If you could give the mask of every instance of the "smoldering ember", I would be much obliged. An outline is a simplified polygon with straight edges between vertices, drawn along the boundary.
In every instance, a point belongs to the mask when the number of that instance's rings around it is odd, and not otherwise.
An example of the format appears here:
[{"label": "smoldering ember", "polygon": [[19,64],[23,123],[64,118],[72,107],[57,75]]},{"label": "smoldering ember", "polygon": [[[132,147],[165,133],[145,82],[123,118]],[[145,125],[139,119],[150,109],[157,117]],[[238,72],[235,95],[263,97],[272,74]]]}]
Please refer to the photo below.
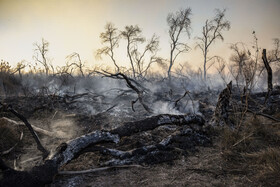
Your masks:
[{"label": "smoldering ember", "polygon": [[[279,34],[270,38],[271,46],[263,48],[259,41],[264,36],[253,30],[248,35],[252,43],[236,41],[230,45],[223,42],[231,31],[238,29],[227,13],[231,9],[216,9],[212,18],[203,21],[199,34],[193,36],[197,19],[193,19],[194,12],[191,7],[171,12],[164,17],[168,41],[167,56],[161,56],[160,49],[167,45],[159,42],[163,38],[155,34],[149,39],[145,38],[141,27],[137,25],[128,25],[120,29],[110,22],[106,23],[99,37],[101,47],[94,52],[97,61],[102,61],[101,65],[93,62],[85,61],[80,53],[74,52],[67,56],[65,65],[57,65],[51,55],[52,43],[45,39],[35,42],[32,61],[22,61],[14,65],[3,59],[0,66],[0,187],[15,186],[140,186],[280,186],[280,43]],[[184,63],[184,59],[194,50],[200,53],[202,64],[196,69],[190,66],[196,62]],[[218,45],[227,48],[230,54],[227,58],[211,52]],[[121,61],[119,52],[125,54],[126,64]],[[191,40],[195,41],[195,46],[191,45]]]}]

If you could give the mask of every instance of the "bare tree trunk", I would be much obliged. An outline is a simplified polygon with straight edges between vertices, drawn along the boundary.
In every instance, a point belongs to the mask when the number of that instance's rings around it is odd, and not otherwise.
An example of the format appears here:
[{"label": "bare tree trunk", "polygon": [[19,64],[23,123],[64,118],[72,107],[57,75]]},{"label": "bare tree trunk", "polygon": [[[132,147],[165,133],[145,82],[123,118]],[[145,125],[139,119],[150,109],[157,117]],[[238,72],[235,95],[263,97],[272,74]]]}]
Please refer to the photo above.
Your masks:
[{"label": "bare tree trunk", "polygon": [[204,59],[204,81],[206,81],[206,59]]},{"label": "bare tree trunk", "polygon": [[173,49],[171,52],[170,61],[169,68],[168,69],[168,73],[167,71],[168,75],[169,80],[171,77],[171,73],[170,75],[171,71],[171,70],[173,63],[172,58],[173,60]]},{"label": "bare tree trunk", "polygon": [[112,39],[112,34],[110,34],[110,50],[111,54],[109,55],[115,66],[117,68],[117,72],[120,72],[120,69],[116,62],[114,58],[114,53],[113,49],[114,47],[112,41],[111,37]]},{"label": "bare tree trunk", "polygon": [[207,59],[207,48],[205,48],[204,57],[204,81],[208,80],[207,79],[207,72],[205,71],[207,71],[206,67]]},{"label": "bare tree trunk", "polygon": [[111,56],[110,56],[114,64],[117,69],[117,73],[121,72],[120,71],[120,69],[115,60],[113,56],[114,54],[112,48],[111,51]]},{"label": "bare tree trunk", "polygon": [[168,73],[167,71],[168,75],[168,78],[171,79],[171,71],[174,61],[173,57],[175,49],[175,45],[173,42],[173,45],[171,45],[170,60],[169,68],[168,69]]},{"label": "bare tree trunk", "polygon": [[171,76],[171,72],[172,64],[170,63],[168,70],[167,74],[168,72],[168,77],[170,80]]},{"label": "bare tree trunk", "polygon": [[267,71],[268,77],[267,79],[268,83],[267,81],[268,87],[268,93],[269,93],[273,90],[272,77],[272,70],[268,62],[266,55],[266,49],[263,49],[262,56],[263,61],[266,69]]},{"label": "bare tree trunk", "polygon": [[132,58],[130,52],[130,42],[128,38],[127,51],[127,53],[129,57],[132,69],[133,73],[134,80],[135,78],[136,80],[136,75],[134,66]]}]

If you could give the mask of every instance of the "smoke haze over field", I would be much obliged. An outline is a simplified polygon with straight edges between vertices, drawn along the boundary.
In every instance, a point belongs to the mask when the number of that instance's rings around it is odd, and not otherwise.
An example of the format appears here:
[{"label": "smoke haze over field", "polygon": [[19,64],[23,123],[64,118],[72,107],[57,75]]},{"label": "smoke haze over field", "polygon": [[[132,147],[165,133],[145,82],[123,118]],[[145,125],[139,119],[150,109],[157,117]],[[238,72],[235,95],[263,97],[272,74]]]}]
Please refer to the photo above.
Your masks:
[{"label": "smoke haze over field", "polygon": [[[166,21],[168,13],[177,11],[181,8],[191,7],[192,11],[191,19],[192,23],[191,39],[185,37],[192,50],[188,53],[181,56],[178,60],[182,62],[188,61],[193,66],[197,67],[201,66],[203,59],[200,51],[194,49],[195,43],[194,37],[201,35],[202,27],[206,19],[211,19],[214,15],[214,8],[227,8],[226,17],[231,23],[231,30],[224,33],[225,42],[218,41],[209,52],[214,55],[219,54],[227,59],[230,53],[229,44],[241,41],[249,45],[253,42],[252,31],[255,30],[259,41],[259,47],[268,48],[272,45],[272,38],[280,38],[280,25],[278,19],[280,16],[280,0],[274,0],[263,1],[259,0],[248,0],[244,1],[240,0],[233,1],[223,0],[155,0],[151,1],[145,0],[107,0],[101,1],[95,0],[89,1],[59,0],[61,1],[47,0],[27,0],[23,1],[19,0],[0,0],[0,58],[10,62],[13,65],[24,59],[30,62],[35,62],[32,58],[34,51],[33,42],[39,42],[43,36],[50,43],[49,52],[53,64],[61,66],[65,63],[65,57],[73,52],[78,52],[81,56],[82,60],[86,60],[91,65],[96,64],[97,60],[94,57],[94,52],[101,47],[99,36],[104,30],[104,25],[108,22],[114,23],[117,28],[122,30],[127,25],[134,25],[138,24],[143,30],[143,35],[149,39],[154,32],[160,36],[160,51],[158,55],[164,58],[169,58],[168,27]],[[125,51],[125,45],[121,43],[120,47],[117,52],[117,61],[123,66],[128,66],[128,61]],[[108,58],[104,58],[102,62],[112,65]]]}]

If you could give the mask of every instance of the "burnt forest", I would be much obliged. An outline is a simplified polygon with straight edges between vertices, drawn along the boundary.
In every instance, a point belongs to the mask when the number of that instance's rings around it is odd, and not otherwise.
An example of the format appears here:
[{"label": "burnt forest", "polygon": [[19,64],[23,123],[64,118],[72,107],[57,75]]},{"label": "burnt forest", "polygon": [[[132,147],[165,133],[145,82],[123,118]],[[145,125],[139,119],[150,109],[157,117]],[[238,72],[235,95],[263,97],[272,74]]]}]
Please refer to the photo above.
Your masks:
[{"label": "burnt forest", "polygon": [[[100,47],[92,53],[97,61],[105,61],[100,65],[87,61],[78,51],[68,54],[63,65],[57,65],[50,59],[53,44],[45,37],[33,44],[32,62],[23,60],[14,64],[2,59],[0,66],[0,186],[6,187],[13,186],[142,186],[280,186],[280,38],[264,38],[256,30],[246,34],[252,43],[237,42],[228,44],[223,42],[234,27],[227,9],[216,9],[210,18],[202,22],[203,26],[195,37],[192,31],[192,26],[197,20],[192,20],[192,8],[184,8],[167,14],[164,18],[168,44],[161,43],[162,38],[156,34],[146,38],[145,29],[138,25],[128,25],[120,27],[112,22],[103,21],[103,30],[99,36]],[[192,51],[198,51],[201,63],[198,69],[192,67],[192,62],[184,63],[181,59]],[[229,58],[225,58],[220,54],[209,53],[218,44],[230,52]],[[270,46],[265,48],[260,45],[259,40],[270,40]],[[159,52],[164,44],[168,49],[168,54],[161,56]],[[118,57],[120,52],[125,56],[126,65]],[[195,41],[195,45],[188,45],[190,40]]]}]

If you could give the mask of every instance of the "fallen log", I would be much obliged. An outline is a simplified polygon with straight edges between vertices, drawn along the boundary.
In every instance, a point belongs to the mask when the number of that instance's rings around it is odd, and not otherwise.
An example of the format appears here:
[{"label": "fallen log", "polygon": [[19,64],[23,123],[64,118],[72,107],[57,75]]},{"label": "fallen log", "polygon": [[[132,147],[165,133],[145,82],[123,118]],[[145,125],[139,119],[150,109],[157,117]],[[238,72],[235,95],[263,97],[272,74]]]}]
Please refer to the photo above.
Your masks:
[{"label": "fallen log", "polygon": [[[259,92],[251,94],[253,97],[265,97],[267,94],[267,92]],[[270,95],[273,96],[280,95],[280,90],[272,90]]]},{"label": "fallen log", "polygon": [[189,127],[181,127],[179,131],[178,129],[175,134],[170,135],[165,138],[158,143],[151,145],[145,145],[141,147],[126,151],[116,149],[112,148],[108,148],[100,146],[89,147],[83,151],[83,153],[88,152],[93,152],[97,151],[103,154],[113,157],[112,159],[100,165],[103,166],[128,165],[129,164],[157,164],[162,162],[171,161],[177,158],[181,153],[186,154],[190,151],[190,152],[194,152],[196,150],[196,146],[202,146],[211,145],[211,139],[206,136],[202,131],[193,129]]},{"label": "fallen log", "polygon": [[102,164],[99,165],[104,166],[117,166],[135,164],[154,164],[171,160],[174,160],[178,155],[173,151],[176,150],[172,147],[168,147],[168,144],[170,144],[172,139],[170,135],[167,138],[163,140],[159,143],[158,144],[145,146],[127,151],[123,151],[115,149],[103,147],[101,146],[95,146],[90,148],[83,152],[88,152],[99,151],[101,154],[113,156],[114,158]]},{"label": "fallen log", "polygon": [[122,151],[113,149],[101,148],[99,151],[104,154],[109,154],[115,158],[104,163],[103,166],[108,166],[134,164],[157,164],[162,162],[171,161],[177,158],[181,154],[187,154],[188,151],[194,152],[197,145],[198,146],[203,146],[211,144],[211,140],[206,136],[201,133],[199,133],[195,130],[190,129],[192,128],[186,128],[188,129],[181,130],[180,133],[174,135],[170,135],[157,144],[145,146],[131,150],[127,151]]},{"label": "fallen log", "polygon": [[176,115],[166,114],[162,114],[160,115],[154,116],[147,118],[146,119],[134,122],[128,122],[123,125],[123,126],[117,128],[110,131],[113,134],[117,134],[121,137],[125,136],[129,136],[136,133],[145,131],[152,130],[160,126],[167,124],[186,125],[190,125],[191,128],[202,128],[205,122],[204,118],[202,116],[194,114],[186,115]]},{"label": "fallen log", "polygon": [[[248,96],[248,101],[261,100],[265,100],[266,96],[267,98],[268,92],[257,92],[255,93],[250,93],[249,98]],[[247,96],[246,95],[234,94],[232,95],[232,99],[237,100],[245,100]],[[277,89],[270,91],[270,94],[268,95],[273,96],[280,96],[280,90],[275,90]]]},{"label": "fallen log", "polygon": [[195,152],[195,146],[206,145],[206,144],[210,145],[210,139],[202,136],[198,138],[194,138],[194,135],[190,136],[177,135],[173,136],[169,136],[158,144],[145,146],[128,151],[122,151],[114,149],[101,148],[99,151],[104,154],[113,156],[114,158],[100,165],[103,166],[114,166],[119,165],[140,164],[148,164],[148,165],[171,161],[177,158],[182,154],[187,154],[187,151]]},{"label": "fallen log", "polygon": [[69,141],[60,145],[53,154],[49,155],[42,165],[33,167],[30,171],[17,171],[5,165],[3,161],[0,158],[0,168],[2,171],[3,178],[0,181],[0,186],[6,186],[4,187],[15,186],[20,186],[25,187],[29,186],[31,187],[44,186],[44,185],[52,182],[54,176],[58,173],[58,169],[63,165],[67,163],[73,159],[79,151],[88,146],[92,144],[108,141],[118,143],[119,139],[118,135],[114,135],[108,132],[98,131],[93,132],[85,135]]},{"label": "fallen log", "polygon": [[[202,130],[202,128],[205,123],[205,121],[203,117],[199,115],[194,114],[186,115],[176,115],[166,114],[162,114],[160,115],[154,116],[141,120],[134,122],[127,122],[121,126],[110,131],[110,133],[115,134],[116,134],[121,138],[127,136],[131,136],[137,133],[143,132],[147,131],[152,130],[158,127],[170,124],[178,125],[179,126],[188,125],[188,126],[191,130],[198,131]],[[93,147],[89,146],[81,151],[77,154],[77,157],[82,154],[89,152],[100,151],[100,148],[99,148],[95,146]]]},{"label": "fallen log", "polygon": [[175,149],[176,148],[165,146],[160,144],[156,144],[156,145],[145,146],[134,150],[132,151],[124,152],[117,150],[109,149],[105,150],[103,150],[108,152],[108,154],[116,154],[115,156],[119,155],[117,156],[120,158],[114,158],[102,164],[102,166],[113,166],[120,165],[141,164],[157,164],[159,163],[171,161],[177,158],[178,158],[179,153],[177,152],[176,154]]},{"label": "fallen log", "polygon": [[111,142],[118,143],[119,141],[119,136],[117,135],[111,134],[110,132],[100,131],[94,131],[94,132],[84,135],[75,139],[62,144],[57,148],[56,153],[52,154],[48,160],[52,160],[56,162],[59,166],[61,166],[67,163],[73,159],[81,150],[92,144],[98,143],[101,142]]}]

